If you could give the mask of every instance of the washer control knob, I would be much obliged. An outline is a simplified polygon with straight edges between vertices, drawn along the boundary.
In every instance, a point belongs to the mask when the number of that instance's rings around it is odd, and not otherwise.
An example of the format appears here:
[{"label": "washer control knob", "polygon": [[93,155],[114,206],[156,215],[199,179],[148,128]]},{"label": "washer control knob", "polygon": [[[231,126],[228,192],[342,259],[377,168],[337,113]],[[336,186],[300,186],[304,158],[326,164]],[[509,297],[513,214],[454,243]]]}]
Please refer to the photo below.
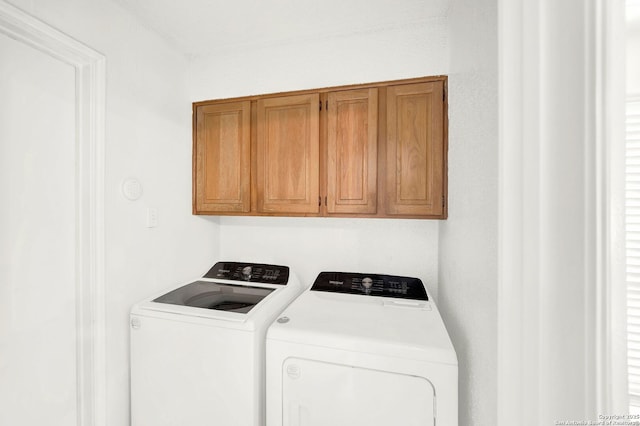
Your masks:
[{"label": "washer control knob", "polygon": [[249,280],[252,278],[252,268],[251,266],[247,266],[242,269],[242,275],[243,279],[248,281]]},{"label": "washer control knob", "polygon": [[284,316],[277,319],[277,322],[282,324],[286,323],[290,321],[289,317],[285,316]]}]

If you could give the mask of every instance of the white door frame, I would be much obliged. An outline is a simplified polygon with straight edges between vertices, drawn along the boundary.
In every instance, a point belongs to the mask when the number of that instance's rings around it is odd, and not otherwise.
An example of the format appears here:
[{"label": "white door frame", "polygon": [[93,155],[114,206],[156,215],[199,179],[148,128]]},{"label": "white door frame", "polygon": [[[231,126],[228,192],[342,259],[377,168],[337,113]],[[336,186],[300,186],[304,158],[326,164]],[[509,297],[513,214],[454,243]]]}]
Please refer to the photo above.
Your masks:
[{"label": "white door frame", "polygon": [[106,61],[104,56],[54,28],[4,1],[0,0],[0,33],[26,44],[75,68],[76,91],[75,95],[76,115],[76,212],[78,220],[76,226],[76,271],[77,394],[78,426],[106,426],[105,308],[104,265],[104,157]]},{"label": "white door frame", "polygon": [[622,414],[626,412],[624,390],[626,365],[624,322],[624,266],[621,262],[624,256],[623,177],[622,144],[624,140],[624,0],[585,0],[574,12],[582,15],[584,31],[575,48],[584,50],[584,62],[564,65],[545,48],[550,27],[557,33],[564,20],[552,15],[553,0],[498,0],[499,20],[499,114],[500,118],[498,344],[498,425],[538,425],[538,419],[554,413],[546,385],[550,372],[545,364],[546,353],[554,350],[553,342],[561,338],[548,323],[549,297],[554,298],[554,288],[546,288],[543,276],[543,256],[556,241],[554,235],[544,234],[544,216],[540,206],[550,202],[552,194],[545,193],[543,184],[549,165],[544,163],[545,136],[549,134],[548,123],[544,121],[542,112],[554,106],[554,96],[568,96],[559,92],[550,96],[544,90],[556,66],[569,66],[585,81],[583,89],[567,94],[585,102],[575,106],[583,111],[582,121],[568,124],[584,134],[585,157],[575,159],[585,172],[578,191],[584,190],[584,227],[582,231],[584,288],[567,307],[585,313],[583,327],[575,330],[584,344],[575,349],[575,356],[585,365],[586,389],[578,388],[572,398],[578,398],[584,417],[568,420],[596,420],[598,414]]}]

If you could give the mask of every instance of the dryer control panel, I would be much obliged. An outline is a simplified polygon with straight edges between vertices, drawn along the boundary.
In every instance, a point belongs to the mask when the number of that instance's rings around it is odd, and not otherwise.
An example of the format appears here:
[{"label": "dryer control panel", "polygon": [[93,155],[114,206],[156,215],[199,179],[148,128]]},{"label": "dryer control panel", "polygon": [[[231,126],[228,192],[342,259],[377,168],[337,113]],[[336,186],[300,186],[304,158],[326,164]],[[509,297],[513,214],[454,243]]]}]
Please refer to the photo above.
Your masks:
[{"label": "dryer control panel", "polygon": [[318,291],[365,295],[407,299],[420,300],[428,301],[428,297],[422,281],[418,278],[399,276],[372,274],[337,272],[321,272],[316,279],[311,289],[313,291]]},{"label": "dryer control panel", "polygon": [[218,262],[205,274],[203,278],[220,279],[245,282],[286,285],[289,278],[289,268],[285,266],[265,264],[234,262]]}]

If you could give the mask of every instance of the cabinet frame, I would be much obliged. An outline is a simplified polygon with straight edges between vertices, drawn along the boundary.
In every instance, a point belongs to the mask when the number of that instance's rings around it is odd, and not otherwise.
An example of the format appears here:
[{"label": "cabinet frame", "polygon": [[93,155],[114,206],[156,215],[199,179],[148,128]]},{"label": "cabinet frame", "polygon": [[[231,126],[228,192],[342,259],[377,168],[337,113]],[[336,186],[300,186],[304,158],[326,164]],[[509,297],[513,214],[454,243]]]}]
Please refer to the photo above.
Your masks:
[{"label": "cabinet frame", "polygon": [[[433,82],[425,82],[403,85],[394,85],[387,89],[387,132],[386,137],[387,159],[387,181],[385,209],[388,215],[426,215],[430,214],[441,215],[444,207],[443,182],[444,174],[443,151],[443,128],[432,124],[442,121],[443,109],[440,104],[443,95],[443,86]],[[416,164],[426,166],[416,168]]]},{"label": "cabinet frame", "polygon": [[[327,92],[326,111],[327,128],[326,135],[326,188],[325,192],[327,199],[325,205],[327,214],[377,214],[377,188],[378,174],[377,170],[378,144],[378,88],[366,88]],[[360,171],[360,175],[348,173],[347,165],[357,166],[355,172]],[[356,134],[355,140],[349,141],[345,134]],[[363,155],[358,162],[358,154]],[[364,108],[364,114],[358,112]],[[363,134],[358,136],[358,129]],[[341,143],[346,139],[346,143]]]},{"label": "cabinet frame", "polygon": [[[251,200],[251,159],[250,102],[246,101],[232,102],[205,105],[194,111],[193,180],[193,214],[213,212],[244,213],[250,212]],[[209,168],[214,169],[220,182],[210,182],[213,178],[203,171]],[[227,188],[220,188],[218,183],[223,184]],[[231,140],[224,141],[225,135]],[[215,134],[210,137],[209,133]]]},{"label": "cabinet frame", "polygon": [[[320,138],[319,127],[319,94],[310,94],[286,96],[257,100],[256,174],[257,208],[258,213],[291,214],[318,214],[320,210],[317,200],[319,196],[319,142]],[[300,169],[296,180],[282,173],[278,168],[281,161]],[[288,148],[287,141],[282,140],[282,134],[293,137]],[[279,116],[284,122],[279,124],[275,119],[270,119],[271,115]]]},{"label": "cabinet frame", "polygon": [[[192,190],[193,214],[248,216],[289,216],[398,218],[435,219],[446,219],[448,215],[448,99],[447,75],[435,76],[361,84],[348,85],[304,90],[203,101],[193,103],[193,185]],[[319,123],[318,190],[318,210],[313,212],[271,211],[259,208],[259,183],[257,178],[258,156],[258,133],[257,129],[258,111],[258,101],[291,96],[318,94]],[[420,213],[389,211],[388,171],[387,134],[387,87],[398,86],[437,81],[442,85],[442,123],[430,123],[439,127],[442,137],[440,154],[442,167],[440,178],[442,205],[435,213]],[[328,189],[328,115],[326,110],[330,93],[362,90],[377,89],[377,161],[376,180],[377,184],[375,198],[376,209],[371,212],[355,212],[333,211],[329,210]],[[197,112],[199,108],[209,105],[233,102],[249,102],[251,122],[250,135],[251,139],[250,148],[250,211],[204,211],[196,209],[197,185],[198,173],[204,173],[196,170]]]}]

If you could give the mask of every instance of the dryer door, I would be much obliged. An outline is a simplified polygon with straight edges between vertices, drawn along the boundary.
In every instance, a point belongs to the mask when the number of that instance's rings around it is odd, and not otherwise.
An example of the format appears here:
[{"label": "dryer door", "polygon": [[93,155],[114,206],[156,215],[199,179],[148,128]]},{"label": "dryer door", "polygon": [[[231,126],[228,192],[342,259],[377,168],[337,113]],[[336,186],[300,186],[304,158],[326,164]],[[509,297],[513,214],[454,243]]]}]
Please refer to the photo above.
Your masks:
[{"label": "dryer door", "polygon": [[282,372],[283,388],[283,426],[351,426],[356,425],[379,426],[425,426],[434,425],[434,388],[426,378],[298,358],[289,358],[284,363]]}]

